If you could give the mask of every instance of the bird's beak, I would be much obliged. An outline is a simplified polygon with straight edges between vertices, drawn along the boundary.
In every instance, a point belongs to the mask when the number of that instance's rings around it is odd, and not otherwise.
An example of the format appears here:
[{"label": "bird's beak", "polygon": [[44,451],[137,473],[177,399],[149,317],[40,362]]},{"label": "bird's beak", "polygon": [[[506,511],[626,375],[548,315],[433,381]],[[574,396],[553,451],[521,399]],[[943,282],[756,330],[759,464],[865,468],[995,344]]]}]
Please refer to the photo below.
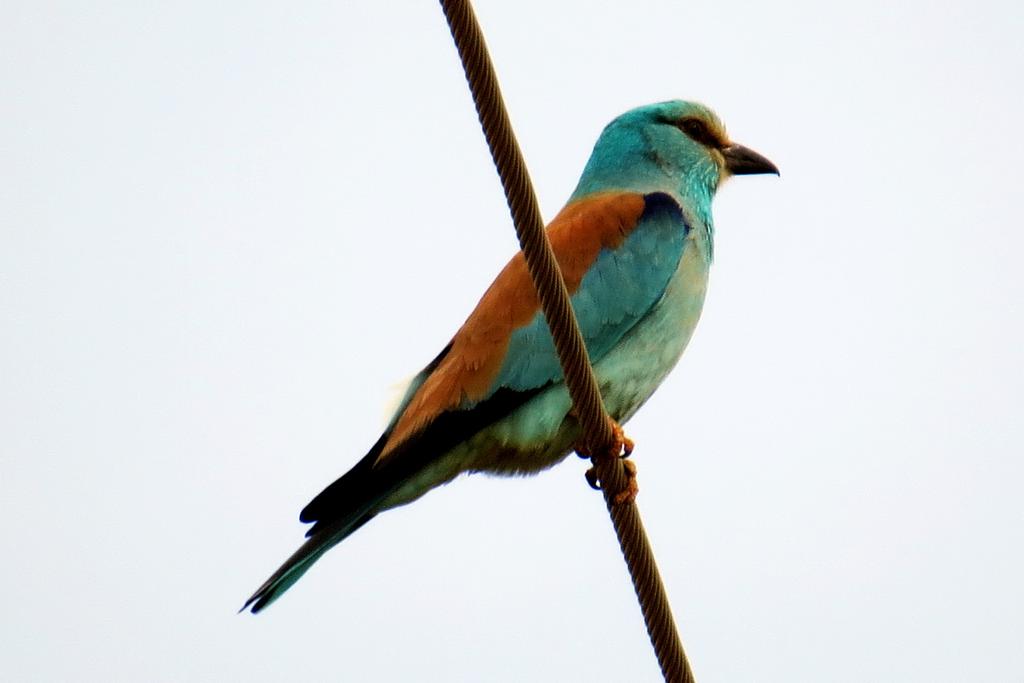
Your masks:
[{"label": "bird's beak", "polygon": [[756,152],[739,144],[732,144],[720,150],[725,160],[725,167],[732,175],[765,174],[770,173],[779,175],[779,170],[770,160]]}]

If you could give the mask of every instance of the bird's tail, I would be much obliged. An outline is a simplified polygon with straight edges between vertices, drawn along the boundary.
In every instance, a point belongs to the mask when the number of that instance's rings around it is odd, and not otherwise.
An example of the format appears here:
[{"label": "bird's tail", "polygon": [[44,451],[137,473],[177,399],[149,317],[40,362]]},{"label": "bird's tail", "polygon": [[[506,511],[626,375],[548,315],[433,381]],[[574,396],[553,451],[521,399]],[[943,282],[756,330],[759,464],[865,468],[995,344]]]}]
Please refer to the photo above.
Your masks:
[{"label": "bird's tail", "polygon": [[316,496],[300,513],[300,520],[314,525],[306,532],[307,540],[245,603],[240,612],[249,609],[256,614],[272,603],[300,579],[309,568],[328,551],[372,519],[379,510],[380,505],[419,464],[413,458],[410,465],[377,467],[376,462],[387,440],[386,432],[363,458],[350,470]]},{"label": "bird's tail", "polygon": [[374,513],[369,512],[341,526],[322,528],[313,535],[290,557],[282,565],[270,578],[265,581],[245,603],[240,611],[250,610],[254,615],[271,604],[301,578],[308,569],[325,553],[373,518]]}]

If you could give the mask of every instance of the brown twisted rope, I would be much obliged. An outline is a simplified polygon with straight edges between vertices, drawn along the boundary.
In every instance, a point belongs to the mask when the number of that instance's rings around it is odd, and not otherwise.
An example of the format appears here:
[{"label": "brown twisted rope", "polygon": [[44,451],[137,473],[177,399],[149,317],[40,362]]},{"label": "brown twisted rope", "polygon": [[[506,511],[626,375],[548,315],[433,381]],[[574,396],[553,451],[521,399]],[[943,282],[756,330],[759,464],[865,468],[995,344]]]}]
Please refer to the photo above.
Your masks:
[{"label": "brown twisted rope", "polygon": [[468,0],[440,0],[460,56],[483,130],[503,186],[517,234],[554,340],[574,409],[590,451],[596,472],[642,611],[650,639],[666,681],[692,683],[693,675],[677,632],[668,601],[637,507],[633,501],[618,503],[615,498],[629,486],[629,480],[619,455],[610,420],[605,411],[583,339],[570,304],[568,292],[545,233],[537,201],[522,154],[513,132],[481,30]]}]

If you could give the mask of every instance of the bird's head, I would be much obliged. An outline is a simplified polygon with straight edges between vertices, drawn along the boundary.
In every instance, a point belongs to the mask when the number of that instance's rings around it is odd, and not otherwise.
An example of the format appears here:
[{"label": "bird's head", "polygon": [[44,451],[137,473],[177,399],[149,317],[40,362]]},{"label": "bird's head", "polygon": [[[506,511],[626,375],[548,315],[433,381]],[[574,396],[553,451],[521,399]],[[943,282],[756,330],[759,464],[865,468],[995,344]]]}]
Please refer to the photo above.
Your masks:
[{"label": "bird's head", "polygon": [[748,148],[730,141],[720,120],[709,108],[697,103],[675,100],[636,108],[616,118],[605,128],[597,142],[574,196],[579,197],[595,192],[617,190],[648,192],[656,190],[668,191],[707,207],[719,184],[732,175],[778,173],[778,169],[768,159]]}]

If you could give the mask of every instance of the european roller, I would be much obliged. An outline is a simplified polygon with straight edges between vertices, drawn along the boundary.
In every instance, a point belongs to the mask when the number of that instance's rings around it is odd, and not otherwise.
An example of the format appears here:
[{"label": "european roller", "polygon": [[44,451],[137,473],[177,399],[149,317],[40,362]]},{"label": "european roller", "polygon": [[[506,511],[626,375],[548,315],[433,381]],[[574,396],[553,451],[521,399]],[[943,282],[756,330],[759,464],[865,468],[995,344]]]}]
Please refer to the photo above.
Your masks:
[{"label": "european roller", "polygon": [[[779,173],[769,159],[730,141],[719,118],[702,104],[671,101],[635,108],[612,121],[601,134],[569,202],[548,225],[547,234],[564,277],[608,413],[618,424],[626,422],[654,392],[681,356],[701,315],[713,253],[712,197],[723,181],[734,175]],[[450,342],[413,380],[383,434],[364,457],[301,510],[300,521],[311,523],[305,543],[251,596],[244,607],[258,613],[294,584],[321,556],[381,512],[413,501],[462,473],[532,474],[553,466],[568,456],[581,436],[554,346],[521,252],[506,265]]]}]

